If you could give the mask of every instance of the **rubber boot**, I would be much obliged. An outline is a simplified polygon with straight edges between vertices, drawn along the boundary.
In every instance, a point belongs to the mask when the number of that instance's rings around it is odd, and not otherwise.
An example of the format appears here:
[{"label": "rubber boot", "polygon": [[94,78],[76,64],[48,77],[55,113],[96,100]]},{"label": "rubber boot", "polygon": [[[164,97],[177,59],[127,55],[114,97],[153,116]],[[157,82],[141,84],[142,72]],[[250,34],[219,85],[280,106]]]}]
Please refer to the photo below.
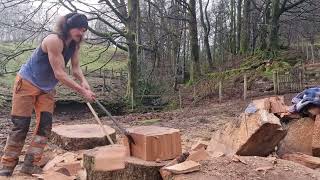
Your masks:
[{"label": "rubber boot", "polygon": [[0,178],[2,176],[3,177],[4,176],[9,177],[7,176],[12,176],[15,166],[2,166],[2,168],[0,170]]},{"label": "rubber boot", "polygon": [[41,174],[42,172],[42,168],[38,166],[33,164],[34,156],[31,154],[26,154],[23,165],[22,166],[21,171],[19,172],[31,175],[34,174]]}]

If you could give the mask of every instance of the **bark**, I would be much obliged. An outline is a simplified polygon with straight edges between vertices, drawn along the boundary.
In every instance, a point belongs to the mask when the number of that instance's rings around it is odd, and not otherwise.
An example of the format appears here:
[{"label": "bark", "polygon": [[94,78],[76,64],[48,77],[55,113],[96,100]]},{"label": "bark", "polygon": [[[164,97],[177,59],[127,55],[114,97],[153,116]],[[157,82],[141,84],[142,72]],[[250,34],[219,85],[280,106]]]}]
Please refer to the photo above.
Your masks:
[{"label": "bark", "polygon": [[190,45],[191,51],[190,56],[191,60],[192,64],[191,62],[190,80],[191,82],[195,82],[200,76],[201,75],[199,57],[199,53],[198,34],[197,24],[196,7],[196,1],[194,0],[189,0],[189,22],[188,20],[189,26]]},{"label": "bark", "polygon": [[299,0],[293,3],[288,3],[288,0],[286,0],[281,3],[280,0],[272,0],[271,6],[272,12],[271,19],[272,19],[271,23],[270,42],[270,47],[272,51],[275,51],[279,49],[279,31],[280,23],[279,25],[281,15],[285,12],[289,11],[289,10],[298,6],[306,2],[306,0]]},{"label": "bark", "polygon": [[280,9],[280,0],[272,0],[272,17],[271,24],[270,41],[270,46],[271,50],[277,50],[279,48],[278,45],[279,41],[278,36],[279,27]]},{"label": "bark", "polygon": [[239,53],[240,49],[241,33],[242,25],[241,27],[242,23],[242,0],[237,0],[237,41],[236,39],[237,46],[236,44],[237,48],[236,46],[237,50],[237,53]]},{"label": "bark", "polygon": [[[213,63],[211,51],[209,42],[210,26],[208,18],[207,8],[209,3],[209,0],[207,0],[206,6],[204,11],[203,9],[202,0],[199,0],[200,10],[200,16],[202,28],[204,29],[204,45],[206,53],[206,58],[208,62],[209,68],[210,73],[213,69]],[[204,16],[206,16],[206,22],[204,17]]]},{"label": "bark", "polygon": [[138,85],[137,60],[138,55],[137,48],[136,38],[137,30],[137,20],[138,16],[139,0],[128,0],[128,20],[126,25],[127,29],[126,39],[128,46],[128,71],[129,69],[128,78],[128,86],[127,97],[131,97],[133,101],[134,100],[136,96],[138,89]]},{"label": "bark", "polygon": [[94,163],[94,157],[87,153],[85,153],[84,156],[83,162],[85,169],[86,167],[87,175],[87,179],[90,180],[136,180],[140,179],[157,180],[162,180],[159,170],[169,161],[165,161],[158,163],[151,161],[144,161],[137,158],[132,157],[128,157],[125,162],[126,166],[125,169],[112,171],[97,171],[92,168],[92,164]]},{"label": "bark", "polygon": [[263,20],[263,25],[261,26],[260,39],[260,49],[263,50],[267,49],[268,45],[267,43],[268,31],[268,27],[270,23],[270,0],[268,0],[266,4]]},{"label": "bark", "polygon": [[230,35],[231,39],[230,44],[230,49],[233,54],[236,54],[236,17],[235,4],[235,0],[231,0],[231,13],[230,13],[231,15],[230,20],[231,18],[230,26],[231,30],[230,28]]},{"label": "bark", "polygon": [[243,16],[243,20],[242,23],[243,27],[241,33],[241,39],[240,52],[241,54],[245,54],[247,53],[249,49],[250,33],[250,0],[244,0]]},{"label": "bark", "polygon": [[[55,127],[53,127],[50,139],[51,142],[56,145],[66,150],[72,150],[74,151],[84,149],[90,149],[99,146],[107,145],[110,144],[110,143],[107,138],[102,132],[102,131],[98,125],[94,124],[86,124],[84,125],[62,125]],[[116,140],[116,135],[115,130],[107,126],[105,126],[105,127],[111,138],[115,143]]]}]

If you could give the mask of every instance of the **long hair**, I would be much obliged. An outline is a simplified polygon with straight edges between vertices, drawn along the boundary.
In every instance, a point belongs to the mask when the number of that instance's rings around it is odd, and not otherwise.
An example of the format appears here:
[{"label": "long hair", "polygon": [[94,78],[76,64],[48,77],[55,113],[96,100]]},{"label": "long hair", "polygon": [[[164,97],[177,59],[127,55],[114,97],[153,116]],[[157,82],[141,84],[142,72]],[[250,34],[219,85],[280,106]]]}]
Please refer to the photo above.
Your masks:
[{"label": "long hair", "polygon": [[[69,29],[67,29],[66,24],[67,19],[74,15],[75,14],[77,13],[70,13],[63,16],[58,17],[54,27],[53,32],[54,32],[60,35],[60,37],[64,40],[62,41],[66,41],[69,36]],[[80,42],[74,43],[76,43],[76,47],[78,48],[80,47],[80,43],[84,40],[81,38]]]}]

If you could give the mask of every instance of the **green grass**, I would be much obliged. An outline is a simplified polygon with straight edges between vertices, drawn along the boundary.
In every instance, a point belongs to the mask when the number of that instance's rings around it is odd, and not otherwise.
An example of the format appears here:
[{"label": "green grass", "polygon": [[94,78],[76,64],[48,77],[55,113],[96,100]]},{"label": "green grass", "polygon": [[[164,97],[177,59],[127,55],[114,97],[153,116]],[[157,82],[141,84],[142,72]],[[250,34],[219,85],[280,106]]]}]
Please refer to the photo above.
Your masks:
[{"label": "green grass", "polygon": [[[104,65],[103,69],[113,70],[117,70],[121,69],[126,70],[127,68],[127,53],[121,50],[111,47],[107,50],[105,50],[105,47],[101,45],[96,45],[92,46],[84,43],[81,47],[80,52],[80,66],[88,63],[94,61],[94,62],[87,65],[88,72],[98,69]],[[22,64],[26,62],[31,55],[32,51],[28,51],[16,57],[8,62],[6,66],[8,72],[18,71]],[[0,85],[8,87],[8,88],[12,86],[15,77],[15,73],[11,74],[6,74],[0,77]],[[16,49],[17,43],[0,43],[0,52],[5,53],[9,53]],[[38,44],[27,44],[20,47],[20,49],[31,48],[29,47],[34,47],[34,48],[38,46]],[[113,57],[111,61],[107,64],[106,64],[111,58]],[[85,69],[84,65],[81,69]],[[116,53],[114,53],[116,49]]]},{"label": "green grass", "polygon": [[0,76],[0,86],[9,88],[11,89],[13,85],[14,81],[16,75],[14,74],[6,74],[8,75]]},{"label": "green grass", "polygon": [[109,70],[113,69],[116,70],[123,69],[123,70],[127,69],[127,53],[121,50],[113,48],[109,48],[106,52],[103,46],[90,46],[86,44],[83,44],[81,48],[80,55],[80,64],[83,65],[88,64],[86,63],[93,62],[87,65],[88,71],[90,71],[103,67],[103,69],[107,69]]}]

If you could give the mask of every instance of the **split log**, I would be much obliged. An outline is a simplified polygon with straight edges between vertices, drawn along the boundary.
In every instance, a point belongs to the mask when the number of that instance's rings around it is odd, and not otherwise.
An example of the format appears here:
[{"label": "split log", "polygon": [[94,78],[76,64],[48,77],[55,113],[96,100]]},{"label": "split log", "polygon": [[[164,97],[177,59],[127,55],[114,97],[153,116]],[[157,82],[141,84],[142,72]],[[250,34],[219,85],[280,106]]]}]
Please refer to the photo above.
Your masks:
[{"label": "split log", "polygon": [[98,171],[111,171],[123,169],[125,168],[125,163],[124,161],[127,153],[126,152],[126,147],[122,145],[108,145],[110,146],[97,147],[93,149],[85,151],[83,154],[83,164],[84,168],[88,171],[93,171],[91,170]]},{"label": "split log", "polygon": [[[66,150],[72,150],[74,151],[84,149],[91,149],[98,146],[102,146],[110,144],[110,143],[105,135],[102,131],[99,125],[93,124],[83,124],[79,125],[61,125],[54,127],[53,126],[51,137],[52,144],[53,143]],[[105,125],[104,127],[109,134],[113,141],[117,140],[116,139],[116,135],[114,129],[110,127]]]},{"label": "split log", "polygon": [[269,112],[269,113],[273,113],[275,114],[288,112],[288,108],[289,109],[287,105],[285,105],[284,98],[284,96],[273,96],[275,97],[270,97],[262,99],[254,100],[253,101],[254,106],[258,109],[263,109]]},{"label": "split log", "polygon": [[258,109],[257,112],[250,114],[243,114],[239,122],[237,123],[229,123],[225,129],[217,131],[213,136],[207,149],[211,154],[217,152],[227,155],[235,154],[245,156],[266,156],[270,154],[275,148],[279,142],[283,139],[286,134],[286,130],[283,130],[279,119],[273,114],[264,109]]},{"label": "split log", "polygon": [[69,176],[76,176],[79,170],[81,170],[81,168],[80,161],[75,161],[77,162],[61,163],[57,164],[57,168],[63,168],[67,170]]},{"label": "split log", "polygon": [[136,144],[130,144],[131,152],[131,156],[137,157],[147,161],[151,161],[162,160],[160,161],[173,159],[182,154],[181,138],[179,130],[170,128],[153,126],[140,126],[136,127],[130,128],[128,130],[130,134],[133,138]]},{"label": "split log", "polygon": [[317,115],[315,121],[313,132],[312,141],[312,152],[313,156],[315,156],[320,157],[320,115]]},{"label": "split log", "polygon": [[53,168],[54,167],[55,167],[60,163],[72,163],[77,161],[77,154],[71,152],[67,152],[61,155],[58,155],[56,156],[46,164],[43,168],[44,171],[47,171]]},{"label": "split log", "polygon": [[173,175],[173,173],[165,169],[167,167],[178,164],[178,163],[182,163],[182,162],[186,161],[190,154],[189,152],[184,152],[183,154],[166,164],[165,166],[160,169],[160,173],[163,180],[168,180],[172,179]]},{"label": "split log", "polygon": [[[159,172],[160,168],[166,165],[169,162],[165,161],[159,163],[152,161],[146,161],[133,157],[127,157],[125,160],[125,167],[122,169],[109,171],[103,170],[103,166],[100,166],[98,171],[94,164],[94,154],[97,154],[97,150],[105,147],[98,147],[93,153],[88,151],[84,153],[83,161],[83,165],[86,170],[87,176],[87,180],[124,180],[122,179],[131,180],[143,179],[154,180],[162,180],[161,176]],[[104,164],[105,167],[109,167],[112,166],[112,162],[105,161]],[[106,153],[105,156],[109,156]]]},{"label": "split log", "polygon": [[284,100],[284,96],[276,96],[274,97],[270,97],[269,99],[271,107],[270,112],[270,113],[274,113],[276,114],[288,112],[289,108],[285,103]]},{"label": "split log", "polygon": [[282,160],[283,159],[295,162],[301,164],[310,168],[315,169],[320,168],[320,158],[312,156],[307,155],[302,153],[294,153],[290,154],[285,154],[282,156]]},{"label": "split log", "polygon": [[315,124],[313,119],[309,118],[300,118],[302,119],[294,120],[290,121],[286,126],[287,132],[287,134],[284,139],[280,142],[278,147],[277,154],[280,156],[287,154],[298,152],[309,155],[312,155],[312,140],[314,125]]}]

